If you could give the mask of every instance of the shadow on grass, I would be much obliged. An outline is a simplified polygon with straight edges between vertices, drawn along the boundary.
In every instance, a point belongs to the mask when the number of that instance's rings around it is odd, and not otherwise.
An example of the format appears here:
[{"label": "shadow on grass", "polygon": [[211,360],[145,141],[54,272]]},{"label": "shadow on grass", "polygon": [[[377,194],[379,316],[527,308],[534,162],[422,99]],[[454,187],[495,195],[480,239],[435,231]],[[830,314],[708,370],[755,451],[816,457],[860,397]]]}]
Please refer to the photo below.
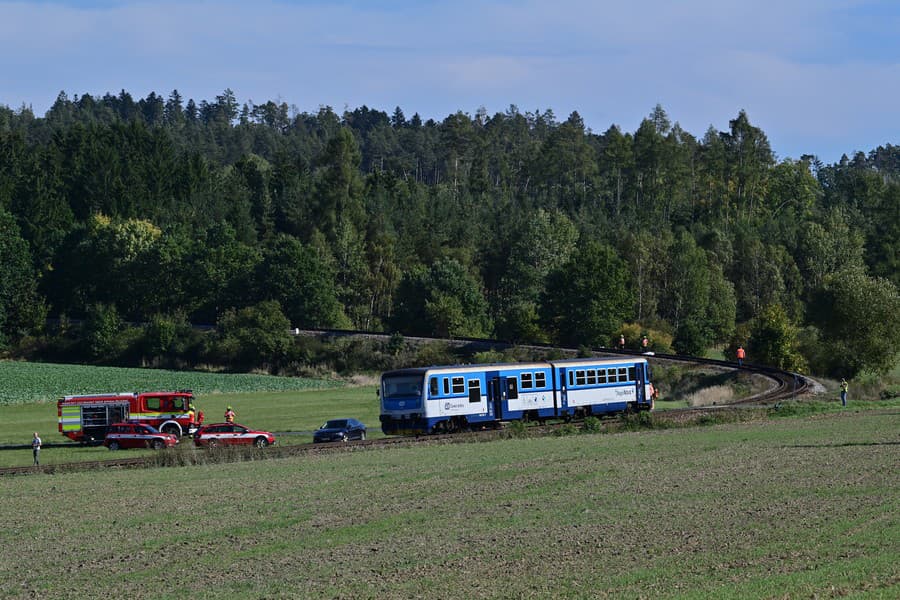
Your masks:
[{"label": "shadow on grass", "polygon": [[799,448],[816,449],[827,448],[850,447],[855,447],[860,446],[864,447],[875,446],[883,446],[900,445],[900,441],[891,441],[887,442],[850,442],[836,443],[814,444],[801,444],[782,446],[784,448]]}]

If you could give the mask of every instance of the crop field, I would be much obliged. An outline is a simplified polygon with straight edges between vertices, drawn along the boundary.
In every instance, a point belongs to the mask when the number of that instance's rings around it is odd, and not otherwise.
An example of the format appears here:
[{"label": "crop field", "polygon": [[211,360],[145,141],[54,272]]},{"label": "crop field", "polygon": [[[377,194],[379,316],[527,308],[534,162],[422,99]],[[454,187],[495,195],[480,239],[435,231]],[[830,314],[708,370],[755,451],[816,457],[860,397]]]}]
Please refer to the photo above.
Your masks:
[{"label": "crop field", "polygon": [[0,361],[0,406],[22,403],[39,402],[53,402],[65,395],[105,392],[191,389],[198,394],[297,391],[326,388],[339,386],[339,382],[311,379],[248,374],[205,373],[199,372],[54,364],[10,361]]},{"label": "crop field", "polygon": [[487,442],[344,452],[221,465],[0,478],[0,597],[261,598],[480,598],[563,597],[780,598],[839,597],[896,598],[900,593],[900,438],[900,412],[864,411],[699,428],[647,432],[510,439]]}]

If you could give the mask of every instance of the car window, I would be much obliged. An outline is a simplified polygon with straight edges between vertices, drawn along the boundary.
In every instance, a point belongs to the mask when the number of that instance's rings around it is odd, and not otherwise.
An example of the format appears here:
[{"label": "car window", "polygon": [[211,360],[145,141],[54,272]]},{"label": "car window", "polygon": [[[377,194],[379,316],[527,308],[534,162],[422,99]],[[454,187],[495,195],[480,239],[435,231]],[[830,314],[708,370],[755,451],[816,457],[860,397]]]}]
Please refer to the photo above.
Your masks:
[{"label": "car window", "polygon": [[347,420],[329,420],[323,425],[322,429],[337,428],[342,428],[347,426]]}]

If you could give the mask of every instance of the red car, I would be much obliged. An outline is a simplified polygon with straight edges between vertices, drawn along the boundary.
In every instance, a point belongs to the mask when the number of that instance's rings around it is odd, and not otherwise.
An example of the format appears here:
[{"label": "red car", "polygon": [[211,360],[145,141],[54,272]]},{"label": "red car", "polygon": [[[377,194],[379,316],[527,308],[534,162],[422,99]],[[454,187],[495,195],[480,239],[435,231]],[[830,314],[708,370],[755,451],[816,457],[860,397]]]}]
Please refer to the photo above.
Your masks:
[{"label": "red car", "polygon": [[194,442],[196,446],[207,446],[212,447],[222,445],[254,445],[260,448],[275,444],[275,436],[269,432],[253,430],[245,426],[234,423],[217,423],[202,426],[194,433]]},{"label": "red car", "polygon": [[121,448],[148,448],[159,449],[175,446],[179,441],[173,434],[163,433],[149,425],[130,423],[114,423],[108,427],[103,444],[111,450],[117,450]]}]

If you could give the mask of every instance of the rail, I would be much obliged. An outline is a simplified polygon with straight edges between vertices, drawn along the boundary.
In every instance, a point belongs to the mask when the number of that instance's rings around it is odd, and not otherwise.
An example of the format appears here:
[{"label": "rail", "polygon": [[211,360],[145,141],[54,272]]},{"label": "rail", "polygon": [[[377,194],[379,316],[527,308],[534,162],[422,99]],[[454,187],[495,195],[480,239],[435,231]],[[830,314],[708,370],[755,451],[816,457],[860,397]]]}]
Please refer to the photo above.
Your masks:
[{"label": "rail", "polygon": [[[643,356],[652,361],[664,361],[708,365],[724,369],[757,374],[772,380],[772,388],[745,398],[719,404],[714,407],[696,407],[680,409],[678,413],[701,413],[732,408],[746,408],[752,406],[768,406],[805,393],[810,389],[809,381],[801,375],[768,366],[746,363],[741,366],[733,362],[692,356],[648,353],[600,347],[593,351],[598,354]],[[271,447],[261,450],[270,458],[304,455],[326,452],[356,450],[364,448],[419,444],[459,443],[486,439],[504,434],[495,430],[479,432],[384,438],[347,443],[305,444]],[[153,456],[146,457],[126,458],[30,466],[0,468],[0,476],[42,473],[60,473],[86,470],[139,468],[158,465],[159,461]],[[448,340],[420,337],[404,338],[425,341],[443,341],[456,344],[476,344],[494,348],[516,345],[508,342],[470,338]],[[390,334],[341,330],[303,330],[300,335],[326,335],[349,336],[354,335],[382,338],[390,338]],[[578,350],[544,345],[522,345],[517,346],[538,349],[553,349],[575,354]],[[0,447],[6,449],[30,448],[30,445]],[[280,432],[280,434],[292,434],[298,432]],[[70,444],[53,444],[57,446],[70,446]],[[545,428],[551,430],[555,427],[551,425]]]}]

